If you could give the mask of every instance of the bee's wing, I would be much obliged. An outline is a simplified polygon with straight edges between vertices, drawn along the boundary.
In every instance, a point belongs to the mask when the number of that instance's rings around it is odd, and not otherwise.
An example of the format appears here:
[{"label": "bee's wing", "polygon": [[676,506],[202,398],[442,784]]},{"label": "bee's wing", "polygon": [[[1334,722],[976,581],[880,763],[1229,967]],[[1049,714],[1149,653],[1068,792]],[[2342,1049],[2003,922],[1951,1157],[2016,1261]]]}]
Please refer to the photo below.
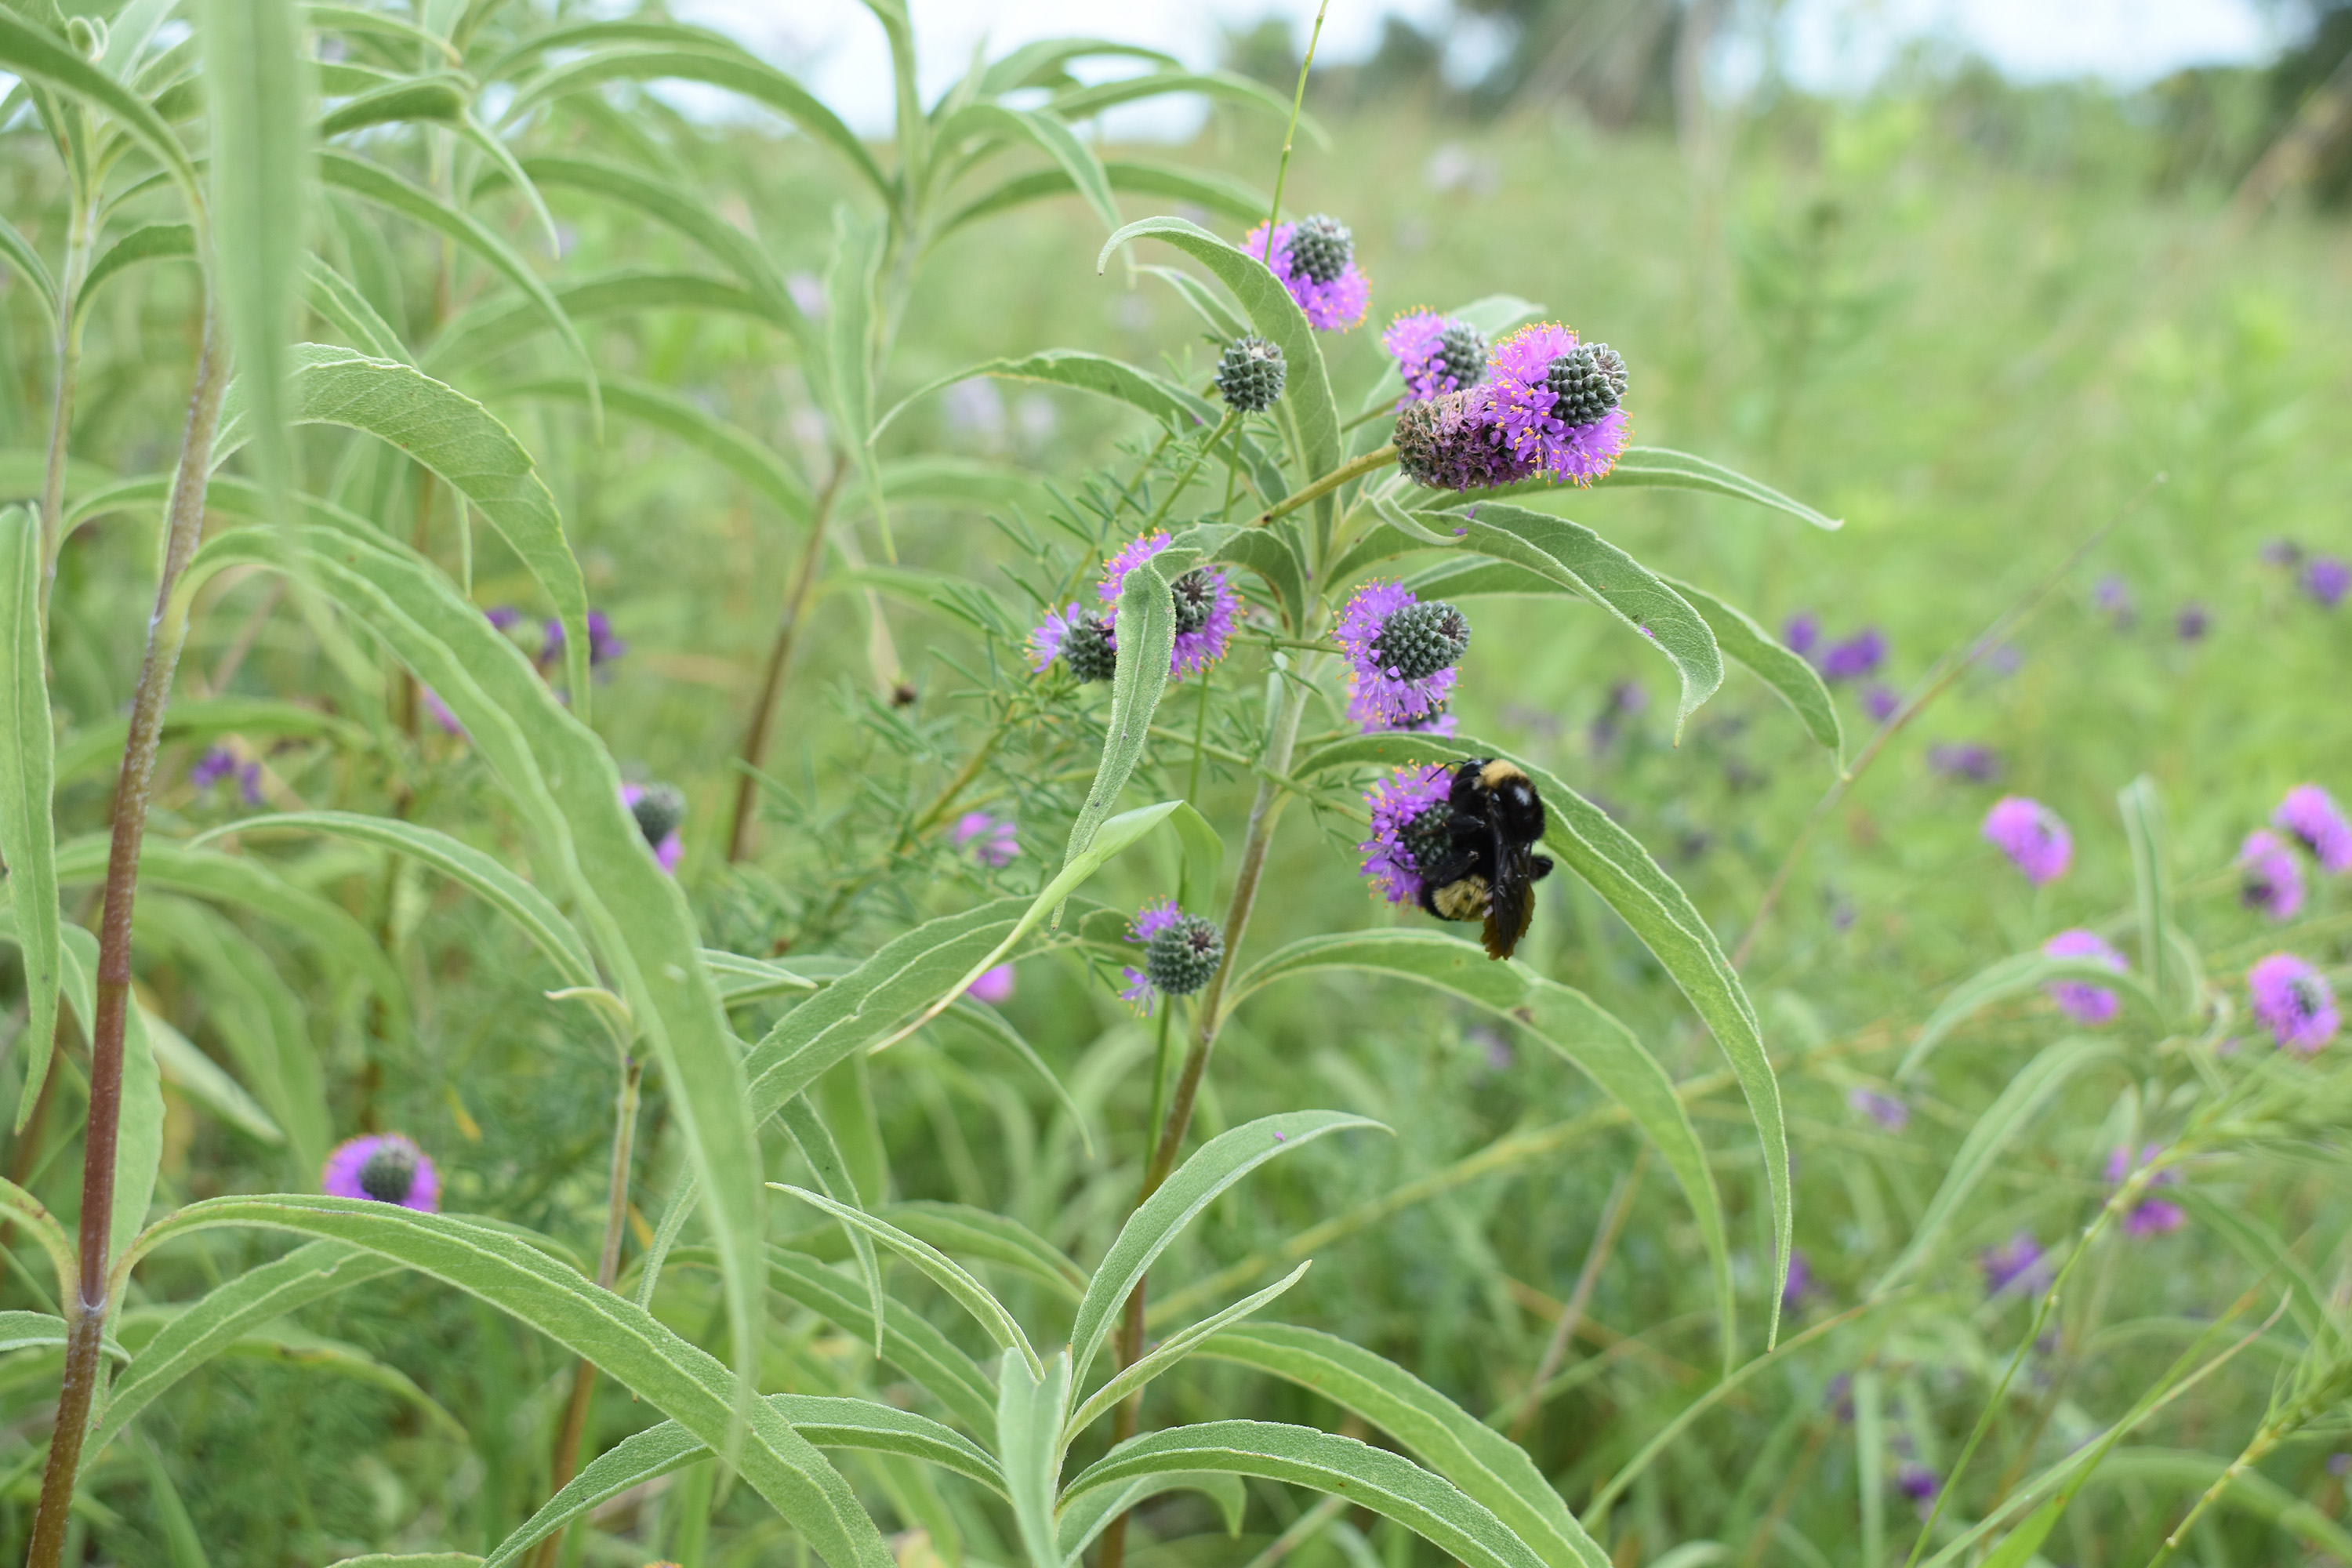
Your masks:
[{"label": "bee's wing", "polygon": [[1528,847],[1502,842],[1498,834],[1495,841],[1496,872],[1491,880],[1490,901],[1483,931],[1483,945],[1490,959],[1501,960],[1509,957],[1530,927],[1534,903],[1533,883],[1534,873]]}]

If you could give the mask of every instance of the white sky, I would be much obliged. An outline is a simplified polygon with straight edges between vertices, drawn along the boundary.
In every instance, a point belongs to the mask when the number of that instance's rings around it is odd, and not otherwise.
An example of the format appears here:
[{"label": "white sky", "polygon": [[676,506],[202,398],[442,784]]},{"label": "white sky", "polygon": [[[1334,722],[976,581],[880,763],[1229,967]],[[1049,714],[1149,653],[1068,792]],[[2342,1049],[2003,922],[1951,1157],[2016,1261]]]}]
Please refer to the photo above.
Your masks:
[{"label": "white sky", "polygon": [[[2258,58],[2277,41],[2255,0],[1788,0],[1780,36],[1787,70],[1804,86],[1831,89],[1866,83],[1906,39],[1933,35],[1976,48],[2013,77],[2036,79],[2092,74],[2122,84],[2142,83],[2185,65]],[[1197,67],[1213,63],[1220,27],[1244,27],[1268,15],[1289,18],[1302,44],[1318,0],[912,0],[926,98],[946,89],[984,41],[992,54],[1042,37],[1092,34],[1161,48]],[[856,126],[875,132],[887,126],[890,110],[887,47],[879,26],[858,0],[677,0],[673,14],[726,30],[764,56],[791,66]],[[1474,75],[1496,47],[1492,32],[1471,23],[1448,25],[1448,0],[1330,0],[1318,58],[1359,59],[1377,45],[1383,16],[1393,13],[1449,39],[1454,68]],[[1109,128],[1114,135],[1186,134],[1198,110],[1160,109]]]}]

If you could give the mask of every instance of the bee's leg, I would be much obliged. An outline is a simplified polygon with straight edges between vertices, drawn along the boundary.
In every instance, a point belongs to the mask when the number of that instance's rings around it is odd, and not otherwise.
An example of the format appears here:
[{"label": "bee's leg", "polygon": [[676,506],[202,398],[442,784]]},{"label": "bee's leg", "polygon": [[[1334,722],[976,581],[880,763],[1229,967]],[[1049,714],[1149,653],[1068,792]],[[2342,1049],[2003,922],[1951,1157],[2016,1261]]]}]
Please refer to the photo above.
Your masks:
[{"label": "bee's leg", "polygon": [[1529,880],[1539,880],[1550,873],[1554,868],[1554,861],[1548,857],[1538,855],[1531,857],[1528,875]]}]

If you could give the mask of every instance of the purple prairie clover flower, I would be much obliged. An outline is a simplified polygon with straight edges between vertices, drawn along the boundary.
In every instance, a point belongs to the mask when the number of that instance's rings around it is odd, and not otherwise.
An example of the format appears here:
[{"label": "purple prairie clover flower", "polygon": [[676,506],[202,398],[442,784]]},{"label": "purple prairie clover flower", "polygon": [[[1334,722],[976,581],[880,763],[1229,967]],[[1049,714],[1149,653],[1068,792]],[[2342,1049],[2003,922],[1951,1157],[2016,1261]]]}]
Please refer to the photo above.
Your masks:
[{"label": "purple prairie clover flower", "polygon": [[[1556,321],[1525,326],[1496,345],[1490,359],[1490,378],[1485,391],[1507,447],[1516,456],[1563,481],[1587,486],[1608,474],[1630,439],[1630,425],[1621,401],[1624,381],[1622,361],[1604,345],[1582,345],[1575,333]],[[1595,376],[1605,391],[1590,396],[1578,389]],[[1596,369],[1591,362],[1605,353],[1608,359]],[[1574,424],[1563,414],[1583,416]]]},{"label": "purple prairie clover flower", "polygon": [[1470,643],[1470,623],[1456,607],[1441,600],[1423,603],[1399,584],[1374,579],[1356,589],[1333,634],[1345,651],[1349,669],[1350,717],[1367,728],[1391,728],[1427,714],[1445,702],[1458,679],[1457,666]]},{"label": "purple prairie clover flower", "polygon": [[2291,788],[2273,815],[2272,824],[2290,836],[2313,856],[2323,870],[2335,875],[2352,871],[2352,824],[2326,790],[2315,784],[2306,784]]},{"label": "purple prairie clover flower", "polygon": [[[2120,1003],[2116,991],[2083,981],[2071,979],[2053,982],[2043,987],[2059,1007],[2084,1024],[2101,1025],[2113,1019]],[[2082,927],[2061,931],[2042,946],[2047,957],[2085,960],[2121,973],[2128,968],[2126,957],[2095,932]]]},{"label": "purple prairie clover flower", "polygon": [[239,761],[236,752],[226,747],[214,747],[207,750],[190,769],[189,783],[198,794],[208,794],[223,781],[233,778],[236,781],[240,798],[247,806],[257,806],[265,803],[260,785],[260,765],[258,760]]},{"label": "purple prairie clover flower", "polygon": [[1882,683],[1874,683],[1865,689],[1863,700],[1864,710],[1874,721],[1883,724],[1892,718],[1901,707],[1901,698],[1893,689]]},{"label": "purple prairie clover flower", "polygon": [[2331,986],[2318,969],[2294,954],[2273,953],[2256,963],[2247,974],[2254,1017],[2271,1030],[2278,1045],[2309,1056],[2332,1041],[2340,1026],[2340,1015]]},{"label": "purple prairie clover flower", "polygon": [[1789,648],[1801,657],[1809,657],[1820,641],[1822,630],[1818,616],[1810,611],[1800,611],[1790,617],[1783,628],[1782,640]]},{"label": "purple prairie clover flower", "polygon": [[622,785],[621,797],[664,873],[675,876],[683,855],[682,825],[688,806],[683,794],[672,786],[659,784],[648,785],[628,783]]},{"label": "purple prairie clover flower", "polygon": [[1783,1311],[1793,1312],[1799,1310],[1815,1288],[1809,1258],[1801,1249],[1792,1248],[1790,1254],[1787,1277],[1781,1291],[1781,1304]]},{"label": "purple prairie clover flower", "polygon": [[[2152,1196],[2143,1198],[2125,1219],[2125,1233],[2137,1239],[2176,1232],[2185,1224],[2187,1216],[2181,1206],[2166,1199]],[[2161,1152],[2161,1145],[2150,1143],[2144,1145],[2136,1158],[2127,1145],[2112,1150],[2105,1170],[2109,1184],[2121,1186],[2134,1173],[2154,1163]],[[2177,1186],[2181,1179],[2177,1168],[2160,1173],[2152,1181],[2156,1186]]]},{"label": "purple prairie clover flower", "polygon": [[1449,738],[1459,734],[1460,723],[1458,716],[1447,710],[1446,704],[1441,700],[1421,714],[1391,724],[1383,724],[1376,721],[1368,721],[1363,724],[1364,732],[1370,733],[1386,731],[1398,731]]},{"label": "purple prairie clover flower", "polygon": [[978,1000],[992,1005],[1001,1005],[1011,998],[1015,989],[1015,973],[1013,964],[1004,963],[987,970],[968,987],[968,994]]},{"label": "purple prairie clover flower", "polygon": [[1269,237],[1267,225],[1261,223],[1245,236],[1238,248],[1265,264],[1285,287],[1315,331],[1346,331],[1362,322],[1369,305],[1369,279],[1355,264],[1351,232],[1342,224],[1321,215],[1311,215],[1294,222],[1275,225]]},{"label": "purple prairie clover flower", "polygon": [[1980,784],[1990,784],[1998,781],[2002,770],[1999,757],[1988,747],[1979,743],[1940,743],[1931,747],[1927,754],[1927,763],[1930,770],[1937,774]]},{"label": "purple prairie clover flower", "polygon": [[1419,869],[1423,857],[1441,852],[1447,839],[1453,770],[1444,764],[1417,764],[1400,769],[1375,782],[1364,796],[1370,818],[1370,836],[1357,847],[1365,857],[1360,869],[1377,892],[1393,905],[1416,904],[1423,888]]},{"label": "purple prairie clover flower", "polygon": [[[609,616],[604,612],[592,609],[586,615],[586,626],[589,641],[589,662],[592,669],[598,668],[625,653],[629,645],[614,634]],[[538,661],[544,666],[554,666],[564,658],[567,647],[566,635],[561,618],[550,618],[543,623],[543,637]]]},{"label": "purple prairie clover flower", "polygon": [[1857,1086],[1850,1091],[1846,1100],[1851,1108],[1868,1116],[1885,1130],[1898,1133],[1907,1126],[1910,1115],[1908,1105],[1903,1099]]},{"label": "purple prairie clover flower", "polygon": [[1887,640],[1879,627],[1871,626],[1851,638],[1830,647],[1823,655],[1820,667],[1823,679],[1834,682],[1859,679],[1874,674],[1885,664],[1888,651]]},{"label": "purple prairie clover flower", "polygon": [[438,1173],[431,1160],[407,1137],[395,1133],[362,1136],[346,1141],[331,1151],[321,1172],[320,1187],[329,1195],[390,1203],[423,1213],[436,1212],[440,1188]]},{"label": "purple prairie clover flower", "polygon": [[2014,1288],[2023,1291],[2038,1290],[2050,1275],[2046,1252],[2030,1232],[2019,1230],[2006,1242],[1981,1251],[1978,1263],[1984,1276],[1988,1296],[1998,1296]]},{"label": "purple prairie clover flower", "polygon": [[959,848],[967,848],[980,863],[992,868],[1002,868],[1019,856],[1019,846],[1014,823],[982,811],[971,811],[961,816],[950,830],[951,840]]},{"label": "purple prairie clover flower", "polygon": [[1059,610],[1048,610],[1042,623],[1031,632],[1029,639],[1033,673],[1043,673],[1057,657],[1064,660],[1073,677],[1082,682],[1107,682],[1116,674],[1116,650],[1108,626],[1102,616],[1074,603]]},{"label": "purple prairie clover flower", "polygon": [[1158,997],[1188,995],[1203,989],[1221,966],[1225,950],[1219,928],[1203,917],[1185,914],[1171,899],[1161,897],[1145,903],[1128,928],[1129,940],[1144,947],[1143,965],[1124,967],[1121,973],[1129,983],[1121,996],[1142,1016],[1150,1016]]},{"label": "purple prairie clover flower", "polygon": [[[1171,657],[1171,677],[1180,679],[1200,673],[1223,659],[1230,647],[1240,602],[1222,567],[1197,567],[1181,574],[1171,585],[1177,631]],[[1097,590],[1112,650],[1117,648],[1116,608],[1126,579],[1134,570],[1170,547],[1170,535],[1163,530],[1131,542],[1106,563],[1106,574]]]},{"label": "purple prairie clover flower", "polygon": [[2352,1453],[2339,1452],[2331,1455],[2326,1461],[2326,1469],[2331,1476],[2340,1479],[2352,1475]]},{"label": "purple prairie clover flower", "polygon": [[1398,414],[1392,437],[1402,471],[1425,488],[1464,491],[1511,484],[1535,476],[1539,467],[1536,454],[1519,452],[1510,445],[1487,387],[1481,386],[1441,395],[1426,401],[1408,403]]},{"label": "purple prairie clover flower", "polygon": [[2055,879],[2070,868],[2073,853],[2072,836],[2062,819],[2042,804],[2023,796],[2005,796],[1995,804],[1982,824],[1981,836],[2002,850],[2030,879],[2039,886]]},{"label": "purple prairie clover flower", "polygon": [[2175,631],[2179,640],[2188,644],[2200,641],[2211,629],[2211,615],[2201,602],[2192,601],[2183,605],[2175,618]]},{"label": "purple prairie clover flower", "polygon": [[2312,558],[2305,567],[2300,578],[2301,586],[2307,595],[2325,609],[2334,610],[2352,590],[2352,565],[2339,558],[2323,556]]},{"label": "purple prairie clover flower", "polygon": [[1935,1472],[1914,1461],[1906,1461],[1898,1467],[1895,1478],[1896,1489],[1911,1500],[1921,1518],[1928,1517],[1941,1488],[1941,1481]]},{"label": "purple prairie clover flower", "polygon": [[2301,864],[2285,841],[2267,830],[2256,830],[2245,838],[2236,862],[2242,873],[2240,899],[2248,908],[2257,909],[2273,921],[2290,921],[2300,909],[2305,897]]},{"label": "purple prairie clover flower", "polygon": [[1475,326],[1453,317],[1418,309],[1397,316],[1382,333],[1381,346],[1397,363],[1407,392],[1397,406],[1475,385],[1484,376],[1489,344]]}]

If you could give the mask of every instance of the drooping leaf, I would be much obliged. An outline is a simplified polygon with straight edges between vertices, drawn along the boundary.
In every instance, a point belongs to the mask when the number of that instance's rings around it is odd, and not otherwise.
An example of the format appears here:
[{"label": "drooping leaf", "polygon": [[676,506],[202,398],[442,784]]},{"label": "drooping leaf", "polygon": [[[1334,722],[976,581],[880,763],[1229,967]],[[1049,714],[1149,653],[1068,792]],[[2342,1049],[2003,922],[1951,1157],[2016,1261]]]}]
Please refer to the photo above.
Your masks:
[{"label": "drooping leaf", "polygon": [[[1211,169],[1195,170],[1129,160],[1104,159],[1101,165],[1110,190],[1187,201],[1245,225],[1261,220],[1270,205],[1270,197],[1242,182]],[[1033,201],[1077,192],[1078,186],[1067,172],[1058,166],[1014,176],[956,212],[940,226],[941,235]]]},{"label": "drooping leaf", "polygon": [[285,1143],[286,1134],[246,1089],[175,1027],[150,1013],[142,1017],[163,1080],[259,1142],[274,1145]]},{"label": "drooping leaf", "polygon": [[1202,398],[1151,373],[1110,357],[1080,351],[1055,349],[1021,357],[992,359],[933,380],[902,399],[874,424],[875,438],[912,405],[941,389],[981,375],[1064,386],[1128,403],[1175,431],[1214,424],[1219,416],[1213,405]]},{"label": "drooping leaf", "polygon": [[1059,1249],[1013,1217],[965,1205],[929,1200],[898,1203],[879,1211],[880,1216],[945,1253],[979,1258],[1009,1268],[1076,1303],[1082,1296],[1086,1281],[1084,1272]]},{"label": "drooping leaf", "polygon": [[974,139],[1028,142],[1050,157],[1104,221],[1107,229],[1117,231],[1120,219],[1108,177],[1094,150],[1079,140],[1066,121],[1054,113],[1010,108],[998,103],[984,101],[969,104],[950,116],[938,129],[938,138],[943,149]]},{"label": "drooping leaf", "polygon": [[[929,1394],[976,1434],[992,1434],[994,1426],[995,1392],[979,1365],[921,1315],[896,1299],[885,1297],[886,1346],[880,1357]],[[821,1315],[849,1334],[871,1331],[870,1302],[861,1300],[849,1279],[812,1257],[773,1247],[768,1253],[773,1287],[780,1294]]]},{"label": "drooping leaf", "polygon": [[1819,673],[1811,663],[1777,640],[1746,613],[1702,589],[1677,578],[1661,579],[1705,616],[1721,651],[1748,668],[1794,711],[1814,741],[1829,752],[1834,766],[1843,767],[1843,734],[1837,708]]},{"label": "drooping leaf", "polygon": [[89,311],[109,281],[135,266],[160,259],[196,259],[195,230],[188,224],[158,224],[141,226],[118,239],[91,263],[74,300],[74,328],[79,331]]},{"label": "drooping leaf", "polygon": [[1842,519],[1833,519],[1769,487],[1708,459],[1664,448],[1629,447],[1621,456],[1616,466],[1595,488],[1669,488],[1693,489],[1736,498],[1786,513],[1822,530],[1835,531],[1844,526]]},{"label": "drooping leaf", "polygon": [[1058,1542],[1066,1568],[1079,1568],[1081,1554],[1115,1519],[1148,1499],[1174,1490],[1192,1490],[1202,1494],[1219,1511],[1229,1538],[1240,1535],[1247,1501],[1246,1487],[1239,1476],[1209,1471],[1144,1476],[1119,1485],[1094,1489],[1068,1501],[1057,1517]]},{"label": "drooping leaf", "polygon": [[[633,379],[608,377],[601,384],[604,404],[607,411],[668,432],[718,462],[774,504],[787,519],[804,525],[810,520],[814,500],[804,479],[775,450],[741,427],[717,417],[692,400],[665,387]],[[485,394],[492,402],[510,398],[560,398],[570,401],[586,401],[587,386],[575,378],[557,377],[507,384]]]}]

